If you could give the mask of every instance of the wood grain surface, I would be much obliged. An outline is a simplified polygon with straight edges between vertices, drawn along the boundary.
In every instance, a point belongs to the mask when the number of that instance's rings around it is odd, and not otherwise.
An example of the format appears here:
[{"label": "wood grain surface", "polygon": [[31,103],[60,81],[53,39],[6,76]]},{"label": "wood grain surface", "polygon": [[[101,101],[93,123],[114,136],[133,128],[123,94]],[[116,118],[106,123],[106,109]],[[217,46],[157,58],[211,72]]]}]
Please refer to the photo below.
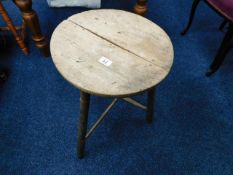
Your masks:
[{"label": "wood grain surface", "polygon": [[[138,15],[132,13],[119,10],[91,10],[72,16],[64,21],[57,27],[52,36],[51,43],[51,52],[54,64],[64,78],[76,87],[87,93],[103,96],[125,97],[143,92],[155,86],[166,77],[169,72],[173,62],[173,46],[167,34],[158,26],[152,22]],[[105,65],[99,62],[103,57],[108,59],[111,63],[110,65]]]}]

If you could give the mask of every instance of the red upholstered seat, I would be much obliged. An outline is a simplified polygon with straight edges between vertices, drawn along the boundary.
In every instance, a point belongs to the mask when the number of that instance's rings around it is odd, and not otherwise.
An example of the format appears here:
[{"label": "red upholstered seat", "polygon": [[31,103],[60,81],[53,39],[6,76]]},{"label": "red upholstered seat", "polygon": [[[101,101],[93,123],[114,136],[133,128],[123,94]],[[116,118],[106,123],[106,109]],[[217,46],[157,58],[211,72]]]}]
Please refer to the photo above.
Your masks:
[{"label": "red upholstered seat", "polygon": [[230,20],[233,21],[233,0],[207,0],[209,4],[213,6],[216,10]]}]

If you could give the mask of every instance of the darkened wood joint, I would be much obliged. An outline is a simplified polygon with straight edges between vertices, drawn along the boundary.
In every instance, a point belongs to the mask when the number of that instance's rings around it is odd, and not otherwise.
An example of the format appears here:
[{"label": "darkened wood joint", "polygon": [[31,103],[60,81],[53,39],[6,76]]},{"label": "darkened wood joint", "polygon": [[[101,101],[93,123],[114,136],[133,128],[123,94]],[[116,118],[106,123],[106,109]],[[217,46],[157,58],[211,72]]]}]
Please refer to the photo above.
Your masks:
[{"label": "darkened wood joint", "polygon": [[20,10],[22,14],[22,16],[26,24],[30,29],[32,34],[32,38],[34,41],[37,47],[38,48],[39,48],[45,57],[48,57],[50,55],[49,46],[45,38],[42,34],[40,26],[39,21],[37,14],[32,8],[32,0],[13,0],[13,1]]}]

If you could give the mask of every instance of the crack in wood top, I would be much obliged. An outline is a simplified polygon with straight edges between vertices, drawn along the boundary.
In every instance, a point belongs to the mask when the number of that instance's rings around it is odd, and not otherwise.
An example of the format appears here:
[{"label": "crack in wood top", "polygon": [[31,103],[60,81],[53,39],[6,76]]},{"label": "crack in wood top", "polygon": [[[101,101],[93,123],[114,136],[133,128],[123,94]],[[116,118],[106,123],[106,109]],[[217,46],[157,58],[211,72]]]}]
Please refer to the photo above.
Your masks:
[{"label": "crack in wood top", "polygon": [[70,20],[72,19],[67,19],[67,21],[71,22],[76,25],[77,25],[85,30],[86,30],[91,33],[104,40],[122,49],[123,50],[124,50],[144,60],[150,63],[163,69],[165,68],[161,67],[161,65],[156,64],[153,62],[148,60],[150,59],[146,58],[145,58],[135,53],[130,50],[125,48],[118,44],[106,38],[105,38],[102,36],[87,28],[86,28],[83,26],[79,24],[74,21]]}]

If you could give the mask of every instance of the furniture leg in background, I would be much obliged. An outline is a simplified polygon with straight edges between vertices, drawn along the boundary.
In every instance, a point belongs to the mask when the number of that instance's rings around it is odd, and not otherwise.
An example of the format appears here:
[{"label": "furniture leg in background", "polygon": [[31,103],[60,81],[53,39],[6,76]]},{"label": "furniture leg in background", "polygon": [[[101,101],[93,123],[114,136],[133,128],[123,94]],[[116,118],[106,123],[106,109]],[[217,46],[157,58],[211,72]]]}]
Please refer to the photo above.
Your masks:
[{"label": "furniture leg in background", "polygon": [[135,6],[134,7],[134,11],[136,14],[144,16],[147,11],[147,0],[137,0],[137,2]]},{"label": "furniture leg in background", "polygon": [[0,68],[0,86],[1,84],[1,83],[6,81],[8,77],[9,71],[5,69]]},{"label": "furniture leg in background", "polygon": [[181,33],[181,35],[185,35],[187,33],[191,26],[195,15],[196,10],[201,0],[194,0],[194,3],[193,1],[191,12],[189,17],[189,21],[186,27]]},{"label": "furniture leg in background", "polygon": [[210,76],[217,71],[223,62],[228,52],[229,52],[233,45],[233,1],[225,0],[217,1],[219,0],[193,0],[192,8],[191,11],[188,24],[187,25],[183,32],[181,32],[182,36],[186,34],[190,28],[193,21],[198,4],[202,1],[206,3],[208,5],[220,15],[225,19],[219,28],[221,30],[223,30],[226,25],[229,24],[229,27],[227,31],[219,49],[207,73],[206,72],[206,76]]},{"label": "furniture leg in background", "polygon": [[228,30],[223,40],[216,56],[210,67],[209,71],[206,74],[206,76],[210,76],[217,71],[224,61],[225,58],[230,49],[232,48],[233,44],[233,22],[232,24],[231,22]]},{"label": "furniture leg in background", "polygon": [[28,49],[25,44],[22,36],[19,35],[15,26],[12,21],[7,12],[3,6],[1,2],[0,3],[0,15],[4,18],[2,19],[6,22],[7,26],[5,29],[4,27],[1,29],[9,30],[11,31],[15,38],[15,39],[19,46],[26,55],[28,54]]},{"label": "furniture leg in background", "polygon": [[224,20],[220,26],[219,29],[220,31],[224,31],[223,30],[228,23],[229,21],[226,19],[224,19]]},{"label": "furniture leg in background", "polygon": [[44,36],[43,36],[41,31],[38,17],[36,13],[32,8],[32,0],[13,0],[13,1],[20,10],[22,12],[22,16],[26,24],[30,29],[32,33],[32,38],[34,41],[37,47],[38,48],[39,48],[45,57],[48,57],[50,55],[48,43],[46,41]]}]

